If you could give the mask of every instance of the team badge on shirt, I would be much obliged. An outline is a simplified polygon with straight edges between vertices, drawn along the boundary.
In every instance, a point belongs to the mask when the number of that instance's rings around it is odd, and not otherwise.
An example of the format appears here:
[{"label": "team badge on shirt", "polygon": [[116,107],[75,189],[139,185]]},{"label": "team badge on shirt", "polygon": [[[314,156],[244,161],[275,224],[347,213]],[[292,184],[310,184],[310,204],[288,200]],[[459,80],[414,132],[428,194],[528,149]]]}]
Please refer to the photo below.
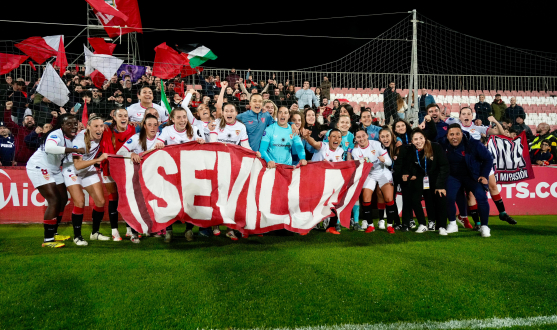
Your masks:
[{"label": "team badge on shirt", "polygon": [[293,137],[293,134],[290,134],[290,139],[294,138]]},{"label": "team badge on shirt", "polygon": [[265,122],[265,118],[261,118],[261,122],[264,123]]},{"label": "team badge on shirt", "polygon": [[239,135],[241,131],[239,130],[235,130],[237,136],[239,136]]},{"label": "team badge on shirt", "polygon": [[371,150],[371,152],[374,156],[376,154],[375,150]]},{"label": "team badge on shirt", "polygon": [[77,181],[77,176],[74,174],[70,174],[70,178],[75,182]]},{"label": "team badge on shirt", "polygon": [[345,144],[346,147],[350,146],[349,145],[349,141],[346,141]]},{"label": "team badge on shirt", "polygon": [[337,161],[339,160],[341,156],[337,156],[339,155],[335,156]]}]

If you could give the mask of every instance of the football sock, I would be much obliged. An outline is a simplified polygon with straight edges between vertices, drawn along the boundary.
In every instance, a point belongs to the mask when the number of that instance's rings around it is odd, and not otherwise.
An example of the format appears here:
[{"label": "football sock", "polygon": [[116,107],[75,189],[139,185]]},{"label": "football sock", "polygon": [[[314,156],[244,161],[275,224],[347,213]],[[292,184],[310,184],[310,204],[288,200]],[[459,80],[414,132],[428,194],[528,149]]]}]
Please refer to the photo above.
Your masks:
[{"label": "football sock", "polygon": [[477,207],[477,203],[476,205],[470,206],[468,208],[469,214],[473,219],[473,220],[476,225],[480,225],[480,221],[478,212]]},{"label": "football sock", "polygon": [[387,221],[390,226],[395,222],[400,222],[400,220],[398,216],[398,209],[394,201],[395,200],[389,201],[391,202],[386,203],[387,217]]},{"label": "football sock", "polygon": [[56,232],[56,226],[57,220],[55,217],[54,219],[48,220],[43,220],[44,230],[44,242],[49,242],[54,241],[54,236]]},{"label": "football sock", "polygon": [[364,202],[362,205],[363,220],[366,220],[368,223],[368,225],[373,225],[372,211],[371,202]]},{"label": "football sock", "polygon": [[504,203],[499,193],[498,195],[493,195],[491,196],[494,203],[497,208],[499,213],[501,214],[506,213]]},{"label": "football sock", "polygon": [[117,209],[118,201],[116,200],[109,200],[108,207],[109,216],[110,224],[112,229],[117,229],[118,227],[118,214]]},{"label": "football sock", "polygon": [[58,216],[56,218],[56,227],[55,231],[57,234],[58,230],[58,227],[62,220],[63,214],[65,212],[61,211],[63,212],[59,212]]},{"label": "football sock", "polygon": [[92,233],[94,234],[98,232],[104,215],[104,208],[100,207],[97,207],[96,204],[93,208],[92,216],[93,226]]},{"label": "football sock", "polygon": [[83,208],[75,207],[74,205],[74,208],[72,212],[72,223],[74,231],[74,238],[79,237],[83,234],[81,234],[81,230],[83,219]]}]

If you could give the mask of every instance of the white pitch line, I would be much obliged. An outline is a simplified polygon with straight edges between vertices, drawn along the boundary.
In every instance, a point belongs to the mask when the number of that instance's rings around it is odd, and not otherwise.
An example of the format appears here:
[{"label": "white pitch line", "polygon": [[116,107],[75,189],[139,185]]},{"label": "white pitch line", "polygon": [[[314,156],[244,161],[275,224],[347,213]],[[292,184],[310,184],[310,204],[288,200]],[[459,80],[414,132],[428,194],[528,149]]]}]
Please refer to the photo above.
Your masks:
[{"label": "white pitch line", "polygon": [[[544,325],[557,324],[557,314],[550,316],[544,316],[521,318],[495,318],[479,320],[478,319],[441,321],[441,322],[428,321],[420,323],[401,322],[393,323],[362,324],[358,325],[352,324],[311,326],[288,328],[276,328],[272,330],[354,330],[421,330],[426,329],[430,330],[439,329],[478,329],[493,328],[497,329],[520,326],[539,326]],[[270,330],[270,328],[255,328],[254,330]]]}]

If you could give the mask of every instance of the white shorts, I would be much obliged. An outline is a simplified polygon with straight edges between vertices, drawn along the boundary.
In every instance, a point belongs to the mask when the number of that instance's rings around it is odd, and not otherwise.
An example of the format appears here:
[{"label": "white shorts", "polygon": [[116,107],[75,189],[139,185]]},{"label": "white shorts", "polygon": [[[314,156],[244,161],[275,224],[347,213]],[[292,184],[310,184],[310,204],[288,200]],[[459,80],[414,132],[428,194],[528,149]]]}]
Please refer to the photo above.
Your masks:
[{"label": "white shorts", "polygon": [[378,183],[380,189],[382,187],[388,183],[393,184],[393,180],[392,175],[389,171],[382,171],[382,172],[375,174],[369,175],[364,184],[362,188],[362,189],[366,189],[375,190]]},{"label": "white shorts", "polygon": [[36,168],[38,167],[36,166],[32,168],[28,167],[26,168],[27,174],[32,183],[35,188],[51,183],[55,183],[57,185],[64,183],[64,179],[62,175],[60,170],[56,171],[52,171],[51,169]]},{"label": "white shorts", "polygon": [[489,176],[490,176],[494,175],[494,171],[493,167],[490,171]]},{"label": "white shorts", "polygon": [[92,185],[96,183],[101,181],[99,175],[97,171],[94,167],[83,172],[77,173],[76,169],[72,165],[72,167],[64,169],[62,173],[63,175],[66,187],[74,185],[80,185],[84,188]]}]

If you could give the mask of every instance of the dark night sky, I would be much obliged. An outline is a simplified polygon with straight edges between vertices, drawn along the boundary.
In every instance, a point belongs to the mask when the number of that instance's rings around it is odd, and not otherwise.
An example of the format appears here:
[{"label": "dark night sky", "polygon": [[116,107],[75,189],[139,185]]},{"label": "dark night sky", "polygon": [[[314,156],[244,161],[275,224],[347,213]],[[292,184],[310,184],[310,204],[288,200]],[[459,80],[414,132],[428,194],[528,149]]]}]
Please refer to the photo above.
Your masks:
[{"label": "dark night sky", "polygon": [[[364,40],[263,36],[185,32],[146,32],[140,38],[141,59],[147,61],[154,60],[154,46],[164,42],[200,43],[210,48],[219,56],[218,60],[208,63],[207,66],[278,70],[289,70],[322,64],[338,59],[366,43]],[[174,2],[167,6],[159,7],[156,2],[141,0],[139,4],[144,27],[161,28],[198,28],[206,26],[343,16],[410,11],[411,7],[396,7],[396,2],[367,4],[365,9],[337,2],[321,7],[318,2],[311,2],[311,6],[290,2],[279,2],[268,5],[239,4],[231,2],[224,6],[195,7],[190,2]],[[510,8],[509,3],[500,6],[492,5],[477,5],[467,2],[447,2],[443,5],[424,3],[416,7],[419,13],[450,28],[473,36],[513,47],[552,52],[557,52],[554,41],[550,36],[553,29],[554,17],[552,12],[536,6],[521,8]],[[310,22],[252,25],[210,29],[223,31],[362,37],[375,37],[403,19],[405,14],[337,19]],[[25,3],[27,8],[33,7],[38,10],[3,11],[0,17],[5,19],[85,24],[86,4],[83,0],[66,1],[63,7],[59,6],[47,15],[39,8],[46,3],[32,0]],[[20,40],[32,36],[66,34],[66,43],[83,28],[79,27],[62,27],[54,25],[37,25],[3,22],[4,40]],[[67,52],[81,53],[85,37],[68,47]],[[2,42],[0,45],[11,46],[11,43]],[[247,10],[239,11],[244,6]]]}]

